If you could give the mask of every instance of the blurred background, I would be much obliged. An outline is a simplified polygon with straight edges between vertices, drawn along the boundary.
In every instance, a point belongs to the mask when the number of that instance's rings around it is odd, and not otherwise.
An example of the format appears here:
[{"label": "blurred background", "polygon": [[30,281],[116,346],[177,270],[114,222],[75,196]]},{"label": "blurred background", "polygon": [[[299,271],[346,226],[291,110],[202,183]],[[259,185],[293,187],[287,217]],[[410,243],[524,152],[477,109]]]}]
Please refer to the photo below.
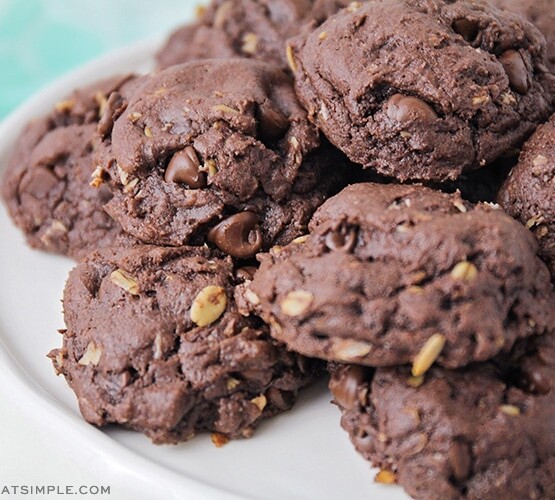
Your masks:
[{"label": "blurred background", "polygon": [[186,20],[186,13],[191,12],[191,8],[202,0],[0,0],[0,82],[0,120],[28,97],[62,74],[102,54],[135,41],[162,36]]}]

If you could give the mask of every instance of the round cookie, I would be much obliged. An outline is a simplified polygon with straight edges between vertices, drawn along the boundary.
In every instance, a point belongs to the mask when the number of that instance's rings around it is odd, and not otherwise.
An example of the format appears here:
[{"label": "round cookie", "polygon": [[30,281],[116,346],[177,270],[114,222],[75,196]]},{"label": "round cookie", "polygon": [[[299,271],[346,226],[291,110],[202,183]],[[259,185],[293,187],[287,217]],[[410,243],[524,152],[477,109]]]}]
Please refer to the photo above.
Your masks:
[{"label": "round cookie", "polygon": [[295,75],[297,94],[311,117],[332,143],[340,149],[354,162],[400,180],[448,181],[457,179],[462,172],[483,167],[517,146],[549,115],[552,107],[553,78],[545,67],[545,42],[536,28],[518,16],[495,8],[480,0],[448,2],[437,0],[384,0],[368,2],[356,2],[329,19],[315,31],[290,41],[288,52],[291,67]]},{"label": "round cookie", "polygon": [[509,350],[518,338],[555,331],[554,294],[547,268],[536,255],[537,245],[532,235],[500,209],[486,204],[471,205],[456,194],[446,194],[419,186],[365,184],[353,184],[323,204],[310,223],[311,235],[259,257],[262,263],[251,284],[246,298],[270,326],[272,335],[293,350],[312,357],[375,366],[384,366],[413,363],[415,375],[421,374],[434,360],[450,369],[489,359],[500,352]]},{"label": "round cookie", "polygon": [[217,433],[213,438],[218,445],[230,438],[249,437],[260,420],[291,408],[299,389],[311,381],[316,372],[317,364],[287,350],[269,336],[267,329],[258,319],[240,315],[233,298],[235,286],[243,280],[235,277],[231,259],[220,257],[201,247],[166,248],[138,246],[127,250],[109,249],[91,254],[70,273],[64,294],[64,313],[67,329],[64,333],[63,347],[49,353],[57,372],[63,374],[77,396],[82,414],[88,422],[100,426],[116,423],[143,433],[157,443],[175,443],[189,439],[197,432],[207,431]]},{"label": "round cookie", "polygon": [[171,35],[167,42],[157,55],[158,67],[165,68],[178,64],[203,59],[242,57],[273,63],[287,69],[286,40],[303,32],[309,32],[341,8],[349,4],[349,0],[214,0],[206,9],[202,9],[197,22],[183,26]]},{"label": "round cookie", "polygon": [[555,114],[547,123],[539,127],[533,135],[524,146],[517,165],[511,172],[504,184],[498,196],[498,203],[510,214],[519,220],[534,233],[539,243],[540,255],[550,267],[551,273],[555,276]]},{"label": "round cookie", "polygon": [[297,102],[289,76],[275,66],[248,60],[234,59],[195,62],[177,66],[152,74],[123,106],[125,110],[118,118],[105,120],[114,126],[106,129],[99,150],[99,161],[110,174],[114,196],[105,209],[129,233],[147,243],[162,245],[203,244],[206,239],[228,254],[238,258],[248,258],[278,242],[286,243],[304,231],[312,213],[335,187],[342,170],[342,158],[327,145],[321,147],[317,130],[308,123],[305,112]]},{"label": "round cookie", "polygon": [[493,5],[520,15],[536,26],[542,33],[545,37],[547,42],[547,63],[552,73],[555,73],[555,0],[489,0]]},{"label": "round cookie", "polygon": [[552,334],[521,342],[510,357],[453,371],[435,367],[421,380],[415,381],[406,367],[376,369],[375,374],[368,369],[353,365],[336,368],[330,382],[330,388],[342,413],[341,423],[359,453],[382,470],[376,477],[377,482],[397,482],[415,499],[444,500],[465,498],[478,500],[501,498],[514,499],[555,497],[555,345]]},{"label": "round cookie", "polygon": [[2,178],[1,192],[10,214],[15,223],[24,233],[30,246],[79,259],[91,250],[112,245],[125,245],[133,242],[101,207],[112,197],[107,187],[95,188],[92,176],[95,169],[93,158],[93,139],[99,118],[100,109],[106,105],[107,97],[113,90],[133,84],[129,76],[119,76],[106,80],[76,91],[65,100],[58,103],[49,115],[29,123],[19,137]]}]

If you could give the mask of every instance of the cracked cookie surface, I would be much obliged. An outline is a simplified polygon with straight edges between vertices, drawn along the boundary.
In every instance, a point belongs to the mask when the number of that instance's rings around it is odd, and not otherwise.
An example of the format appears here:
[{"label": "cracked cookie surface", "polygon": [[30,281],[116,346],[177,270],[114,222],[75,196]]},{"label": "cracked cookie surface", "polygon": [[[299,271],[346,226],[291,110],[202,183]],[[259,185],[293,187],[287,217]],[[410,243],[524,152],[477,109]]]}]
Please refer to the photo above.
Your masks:
[{"label": "cracked cookie surface", "polygon": [[403,181],[410,180],[453,181],[464,171],[485,167],[504,153],[520,144],[549,115],[552,108],[553,77],[545,66],[545,42],[537,29],[520,17],[480,1],[401,0],[359,2],[331,17],[315,31],[290,41],[290,62],[295,75],[297,94],[313,120],[330,140],[354,162]]},{"label": "cracked cookie surface", "polygon": [[384,185],[363,183],[349,186],[318,208],[310,224],[311,234],[302,240],[260,256],[261,266],[249,288],[254,309],[271,325],[272,335],[296,351],[312,357],[376,366],[385,366],[413,362],[415,371],[420,374],[435,361],[451,368],[489,359],[500,352],[509,350],[518,338],[555,331],[554,294],[548,270],[537,254],[537,243],[529,232],[500,209],[486,204],[471,205],[456,195],[445,194],[420,186]]},{"label": "cracked cookie surface", "polygon": [[416,384],[407,367],[371,369],[353,365],[334,367],[330,388],[342,413],[341,423],[359,453],[405,489],[413,498],[438,500],[466,498],[479,500],[490,499],[553,498],[555,494],[555,440],[553,430],[555,426],[555,338],[551,335],[520,341],[509,356],[453,371],[435,367]]},{"label": "cracked cookie surface", "polygon": [[99,426],[115,423],[144,433],[156,443],[174,443],[189,439],[197,432],[214,432],[221,443],[230,438],[249,437],[262,419],[288,409],[292,406],[298,390],[309,383],[315,375],[316,363],[286,350],[284,346],[271,338],[259,319],[239,314],[234,298],[234,289],[242,280],[234,270],[230,259],[215,255],[205,248],[190,247],[172,248],[140,246],[125,250],[107,250],[91,254],[71,272],[64,294],[64,313],[67,329],[63,334],[63,348],[52,351],[50,356],[58,373],[62,373],[76,394],[82,414],[87,421]]}]

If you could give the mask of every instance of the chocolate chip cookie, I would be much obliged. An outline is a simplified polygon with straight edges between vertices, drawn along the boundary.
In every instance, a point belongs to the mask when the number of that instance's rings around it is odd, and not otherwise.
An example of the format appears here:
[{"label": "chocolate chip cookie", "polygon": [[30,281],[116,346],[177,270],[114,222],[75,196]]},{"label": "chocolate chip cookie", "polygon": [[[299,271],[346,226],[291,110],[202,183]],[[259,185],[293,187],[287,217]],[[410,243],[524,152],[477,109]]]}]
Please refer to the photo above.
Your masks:
[{"label": "chocolate chip cookie", "polygon": [[555,114],[547,123],[539,127],[530,139],[524,146],[517,165],[511,172],[507,180],[499,193],[498,200],[505,210],[526,225],[534,234],[539,242],[540,254],[550,268],[551,272],[555,276]]},{"label": "chocolate chip cookie", "polygon": [[415,375],[421,375],[434,361],[451,369],[491,358],[500,352],[509,350],[517,339],[555,331],[555,298],[547,268],[537,256],[537,243],[529,232],[500,209],[486,204],[471,205],[456,194],[447,194],[419,186],[364,184],[350,185],[319,208],[310,223],[311,235],[259,257],[262,263],[249,288],[247,299],[271,327],[273,336],[298,352],[323,359],[375,366],[413,363]]},{"label": "chocolate chip cookie", "polygon": [[421,380],[415,379],[406,367],[377,369],[373,374],[370,369],[352,365],[336,368],[329,387],[343,413],[341,422],[358,452],[382,470],[376,476],[377,482],[401,484],[414,499],[490,499],[555,498],[555,385],[555,343],[552,335],[522,341],[509,357],[453,371],[435,367]]},{"label": "chocolate chip cookie", "polygon": [[537,29],[520,17],[498,9],[481,0],[448,2],[439,0],[384,0],[368,2],[356,2],[329,19],[309,35],[303,35],[291,41],[288,51],[290,65],[295,75],[297,94],[313,120],[331,141],[353,161],[403,181],[408,180],[446,181],[456,179],[462,172],[486,166],[504,153],[520,144],[550,113],[552,106],[553,79],[545,66],[545,41]]},{"label": "chocolate chip cookie", "polygon": [[547,42],[547,58],[548,66],[552,72],[555,72],[555,0],[489,0],[492,4],[500,8],[508,10],[525,18],[537,27],[545,37]]},{"label": "chocolate chip cookie", "polygon": [[106,104],[107,96],[115,89],[132,85],[130,76],[112,78],[76,91],[66,99],[58,103],[49,115],[29,123],[18,140],[3,176],[1,189],[3,198],[15,223],[24,233],[30,246],[41,249],[70,256],[77,259],[91,250],[114,244],[124,245],[133,242],[101,207],[112,197],[107,187],[94,187],[93,139],[101,110]]},{"label": "chocolate chip cookie", "polygon": [[234,275],[231,259],[215,255],[205,248],[167,248],[138,246],[127,250],[110,249],[91,254],[70,273],[64,294],[64,313],[67,329],[64,333],[63,347],[49,354],[57,371],[63,374],[77,396],[82,414],[88,422],[100,426],[115,423],[140,431],[157,443],[175,443],[189,439],[197,432],[207,431],[217,433],[213,438],[218,445],[230,438],[249,437],[260,420],[291,408],[299,389],[312,381],[317,364],[291,352],[270,337],[266,327],[256,318],[239,315],[234,299],[234,286],[242,282],[240,271]]},{"label": "chocolate chip cookie", "polygon": [[329,146],[321,146],[317,130],[308,123],[305,113],[296,100],[290,77],[277,67],[250,60],[233,59],[193,62],[153,73],[121,108],[125,110],[115,119],[105,118],[112,126],[105,129],[99,151],[100,162],[109,175],[114,196],[105,209],[129,233],[147,243],[177,246],[187,243],[202,244],[207,240],[228,254],[238,258],[248,258],[276,243],[285,243],[305,231],[310,216],[336,184],[337,173],[342,171],[341,162]]},{"label": "chocolate chip cookie", "polygon": [[157,56],[158,65],[163,68],[195,60],[219,58],[246,57],[287,67],[286,40],[303,32],[309,32],[341,8],[349,4],[348,0],[215,0],[206,8],[201,10],[199,18],[196,22],[182,27],[172,34]]}]

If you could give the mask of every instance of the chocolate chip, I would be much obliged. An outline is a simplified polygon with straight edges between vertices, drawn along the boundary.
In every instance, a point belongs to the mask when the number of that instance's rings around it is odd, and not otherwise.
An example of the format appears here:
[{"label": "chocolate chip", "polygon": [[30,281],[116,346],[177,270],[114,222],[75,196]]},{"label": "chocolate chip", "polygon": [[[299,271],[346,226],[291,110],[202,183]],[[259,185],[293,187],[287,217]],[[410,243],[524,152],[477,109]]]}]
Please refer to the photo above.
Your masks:
[{"label": "chocolate chip", "polygon": [[254,275],[257,270],[257,268],[253,266],[247,266],[237,269],[235,273],[237,278],[242,280],[245,281],[250,281],[253,279]]},{"label": "chocolate chip", "polygon": [[435,112],[430,106],[420,99],[412,96],[407,96],[400,94],[395,94],[390,97],[386,104],[386,112],[388,117],[393,120],[402,123],[408,122],[413,120],[426,121],[432,121],[438,118]]},{"label": "chocolate chip", "polygon": [[234,215],[226,219],[211,229],[208,235],[208,240],[224,252],[234,257],[244,259],[252,257],[262,248],[262,236],[258,222],[258,218],[254,213],[246,211]]},{"label": "chocolate chip", "polygon": [[511,87],[519,93],[522,94],[526,93],[528,89],[528,71],[524,61],[520,53],[514,50],[506,50],[499,58],[499,60],[503,66],[504,69],[507,74]]},{"label": "chocolate chip", "polygon": [[190,145],[184,149],[174,154],[169,163],[164,178],[166,182],[172,182],[184,184],[193,189],[198,189],[206,187],[207,183],[206,173],[199,171],[200,163],[194,149]]},{"label": "chocolate chip", "polygon": [[270,404],[279,410],[283,411],[291,408],[295,400],[295,396],[293,392],[289,391],[282,390],[275,387],[271,387],[266,391],[266,396]]},{"label": "chocolate chip", "polygon": [[112,92],[106,103],[104,112],[97,126],[97,130],[101,137],[104,138],[111,134],[115,120],[125,111],[127,105],[125,99],[117,92]]},{"label": "chocolate chip", "polygon": [[338,251],[348,253],[354,248],[357,238],[357,232],[356,228],[343,225],[334,231],[330,231],[326,236],[325,243],[328,248],[333,251]]},{"label": "chocolate chip", "polygon": [[266,102],[259,107],[259,132],[262,137],[269,139],[275,139],[283,136],[289,125],[289,121],[287,117],[277,109],[270,104]]},{"label": "chocolate chip", "polygon": [[548,394],[551,390],[551,383],[548,377],[547,378],[539,366],[526,366],[521,369],[521,386],[527,391],[534,394]]},{"label": "chocolate chip", "polygon": [[469,445],[461,439],[456,438],[451,444],[449,451],[449,458],[454,478],[458,481],[462,481],[467,478],[470,472],[471,464],[471,454]]},{"label": "chocolate chip", "polygon": [[362,383],[367,380],[368,373],[366,368],[356,365],[347,365],[336,370],[330,382],[329,387],[337,403],[346,410],[353,409],[358,402],[358,395],[359,389]]},{"label": "chocolate chip", "polygon": [[477,22],[473,21],[463,18],[455,20],[452,24],[452,27],[455,32],[463,37],[467,41],[471,44],[475,42],[478,36],[480,30]]}]

